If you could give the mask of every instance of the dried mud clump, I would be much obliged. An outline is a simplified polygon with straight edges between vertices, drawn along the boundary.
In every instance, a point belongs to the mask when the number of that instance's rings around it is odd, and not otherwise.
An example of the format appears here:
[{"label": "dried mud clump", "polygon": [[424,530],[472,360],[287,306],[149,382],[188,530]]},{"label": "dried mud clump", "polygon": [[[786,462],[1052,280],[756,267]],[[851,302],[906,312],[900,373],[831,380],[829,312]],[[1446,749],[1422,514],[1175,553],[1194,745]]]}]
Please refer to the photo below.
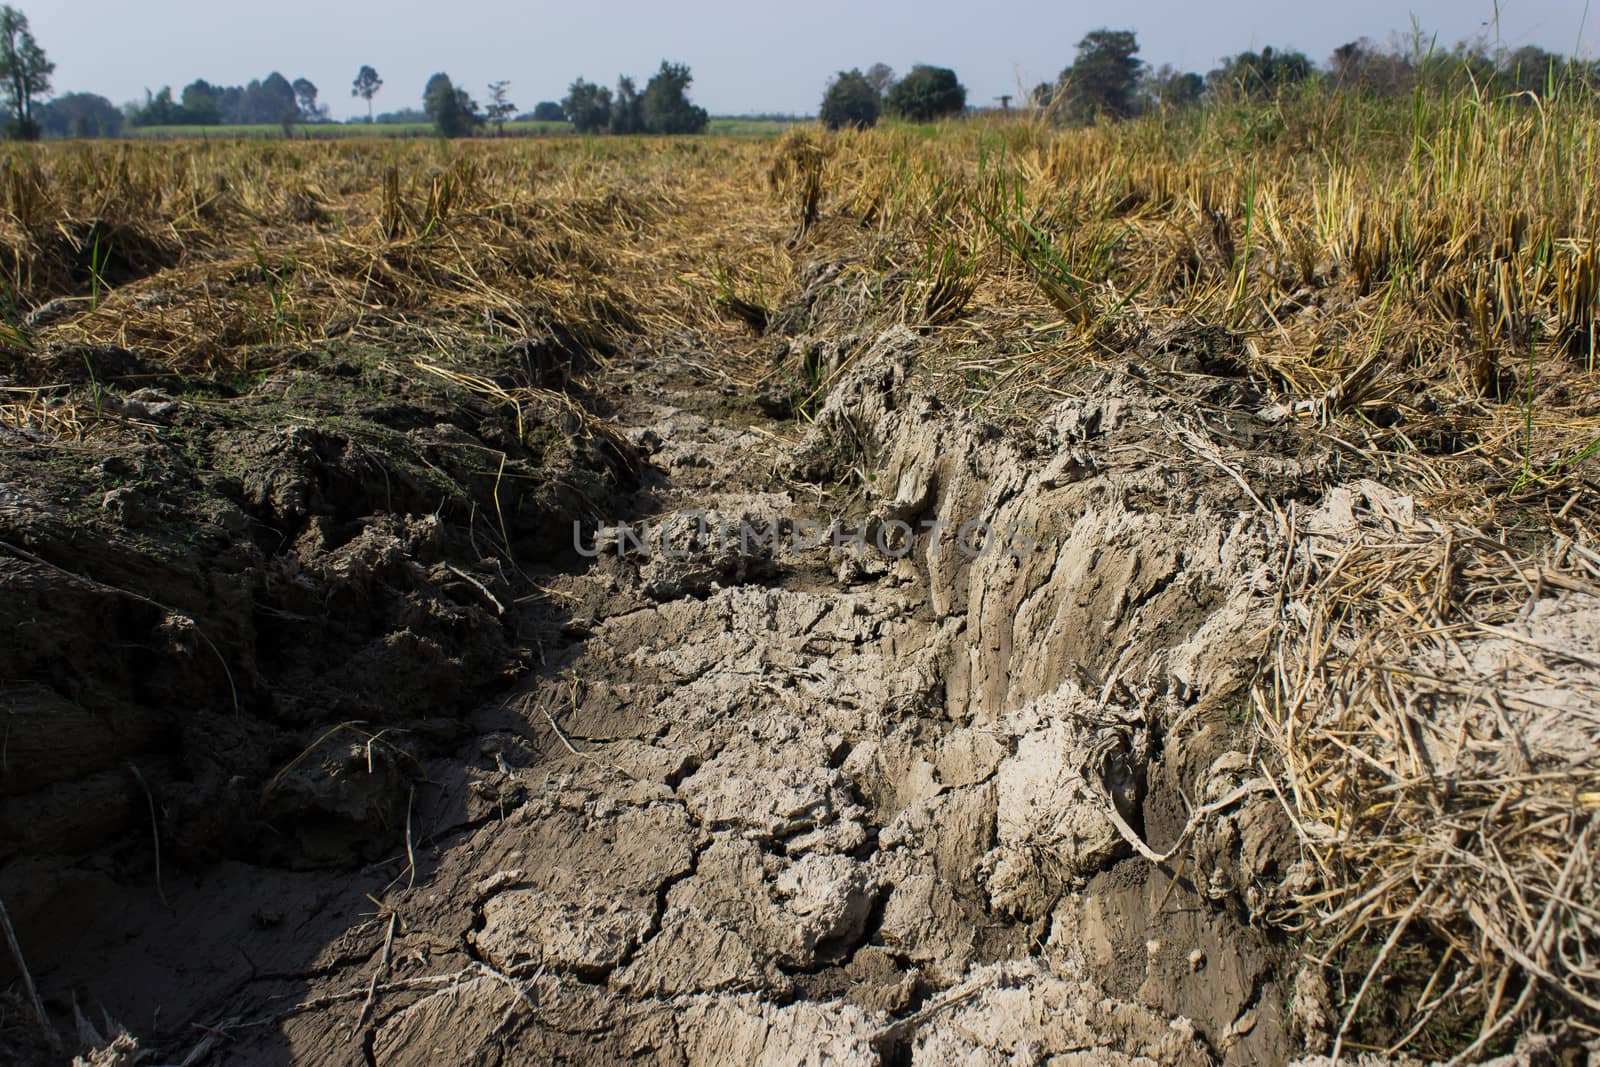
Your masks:
[{"label": "dried mud clump", "polygon": [[[94,349],[57,358],[92,375],[98,404],[129,428],[122,440],[74,449],[9,428],[0,487],[0,625],[13,635],[0,652],[8,752],[0,842],[8,852],[44,857],[149,836],[149,806],[156,804],[168,859],[224,854],[339,865],[385,853],[401,840],[409,788],[422,753],[464,729],[461,716],[528,666],[530,654],[518,634],[528,581],[520,569],[570,546],[573,521],[589,522],[632,478],[633,456],[625,442],[586,432],[593,419],[566,395],[527,388],[511,402],[365,351],[305,356],[227,396],[170,379],[156,399],[135,356]],[[33,888],[11,898],[19,911]]]}]

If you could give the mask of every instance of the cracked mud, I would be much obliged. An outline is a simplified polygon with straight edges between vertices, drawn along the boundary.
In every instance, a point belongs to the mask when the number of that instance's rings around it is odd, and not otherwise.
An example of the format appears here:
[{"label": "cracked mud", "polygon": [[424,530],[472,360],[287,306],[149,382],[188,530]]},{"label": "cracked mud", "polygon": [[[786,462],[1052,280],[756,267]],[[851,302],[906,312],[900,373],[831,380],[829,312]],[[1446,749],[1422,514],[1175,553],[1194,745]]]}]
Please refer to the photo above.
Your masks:
[{"label": "cracked mud", "polygon": [[[547,615],[512,653],[530,668],[508,691],[450,693],[470,706],[462,727],[400,752],[333,731],[267,785],[279,826],[299,826],[289,866],[236,857],[119,889],[109,866],[51,861],[61,893],[25,901],[42,982],[105,1014],[175,1063],[204,1040],[226,1041],[228,1062],[1064,1063],[1256,1063],[1288,1060],[1293,959],[1259,925],[1248,886],[1288,874],[1280,805],[1253,787],[1252,760],[1233,713],[1253,667],[1279,545],[1228,474],[1201,462],[1150,464],[1148,450],[1169,434],[1159,394],[1128,378],[1087,383],[1082,399],[1061,402],[1038,439],[1020,440],[946,412],[914,382],[918,338],[896,329],[865,345],[797,444],[728,420],[702,402],[706,385],[665,358],[624,368],[630,386],[610,417],[624,447],[642,456],[636,490],[617,489],[612,519],[590,507],[593,560],[566,554],[539,576]],[[825,544],[795,553],[709,542],[694,535],[694,515],[761,526],[841,514],[874,535],[888,523],[981,518],[1030,530],[1034,552],[968,554],[922,540],[900,560]],[[411,518],[345,542],[338,565],[364,576],[406,564],[435,533]],[[491,573],[454,582],[477,612],[508,598]],[[1304,461],[1263,451],[1256,473],[1292,487]],[[643,554],[631,533],[649,519],[674,550]],[[372,862],[357,875],[328,869],[318,856],[353,851]],[[261,487],[273,510],[313,507],[283,488]],[[847,470],[866,456],[879,474],[849,494]],[[408,648],[390,648],[401,700]]]}]

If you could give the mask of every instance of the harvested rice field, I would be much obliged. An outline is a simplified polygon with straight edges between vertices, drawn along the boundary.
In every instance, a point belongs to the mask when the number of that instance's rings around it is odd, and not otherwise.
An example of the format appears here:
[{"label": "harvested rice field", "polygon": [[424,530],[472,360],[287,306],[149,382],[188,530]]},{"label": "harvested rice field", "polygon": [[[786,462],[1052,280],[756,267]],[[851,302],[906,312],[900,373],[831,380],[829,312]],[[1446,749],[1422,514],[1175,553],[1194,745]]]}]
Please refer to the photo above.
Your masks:
[{"label": "harvested rice field", "polygon": [[1583,1063],[1600,1035],[1600,129],[1590,102],[1458,99],[1381,106],[1332,94],[1064,131],[1022,119],[749,137],[12,145],[0,163],[0,871],[0,1060],[43,1064],[982,1064]]}]

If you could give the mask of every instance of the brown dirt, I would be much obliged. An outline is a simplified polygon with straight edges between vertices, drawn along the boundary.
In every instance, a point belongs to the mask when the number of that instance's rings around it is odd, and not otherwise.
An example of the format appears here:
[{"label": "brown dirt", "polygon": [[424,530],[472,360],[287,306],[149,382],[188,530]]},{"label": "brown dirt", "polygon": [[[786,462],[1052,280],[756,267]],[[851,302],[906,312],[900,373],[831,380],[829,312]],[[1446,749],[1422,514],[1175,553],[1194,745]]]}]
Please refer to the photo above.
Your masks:
[{"label": "brown dirt", "polygon": [[[209,1037],[229,1062],[592,1059],[791,1062],[796,1052],[941,1062],[1027,1045],[1046,1053],[1114,1051],[1172,1063],[1283,1060],[1281,950],[1250,924],[1231,888],[1274,862],[1250,796],[1233,841],[1207,842],[1215,867],[1201,872],[1132,858],[1107,806],[1162,848],[1182,830],[1184,797],[1216,794],[1249,772],[1225,761],[1235,730],[1211,713],[1236,695],[1251,652],[1236,636],[1259,594],[1271,539],[1236,511],[1232,482],[1198,463],[1156,474],[1126,450],[1155,436],[1156,400],[1136,384],[1062,409],[1043,441],[1015,440],[960,418],[930,419],[938,400],[912,385],[918,339],[892,331],[861,352],[797,447],[725,417],[693,364],[663,356],[611,368],[616,446],[507,449],[506,411],[447,388],[375,402],[360,393],[372,366],[324,362],[266,380],[235,402],[172,396],[153,441],[98,469],[80,472],[58,451],[21,442],[6,482],[6,625],[28,637],[9,646],[7,798],[3,889],[49,1007],[106,1017],[173,1061]],[[691,536],[692,512],[762,525],[826,512],[800,473],[866,523],[973,515],[1024,523],[1041,541],[1028,558],[919,549],[911,558],[708,544]],[[685,558],[610,552],[587,564],[559,542],[604,510],[662,524]],[[504,449],[523,488],[513,501],[451,462],[457,448]],[[520,583],[494,560],[547,562],[530,610],[513,609]],[[865,449],[877,481],[855,497],[837,467]],[[273,400],[296,394],[317,425],[272,425]],[[204,707],[224,672],[240,707]],[[629,544],[613,526],[595,544]]]},{"label": "brown dirt", "polygon": [[[365,357],[312,361],[227,400],[170,394],[138,446],[87,471],[70,452],[17,440],[0,489],[0,579],[5,585],[7,747],[0,886],[51,1015],[64,1029],[79,1008],[104,1040],[124,1030],[163,1062],[283,1063],[1282,1063],[1327,1037],[1295,954],[1264,922],[1271,887],[1292,883],[1295,841],[1259,771],[1245,712],[1284,548],[1250,494],[1317,501],[1328,480],[1320,458],[1241,411],[1208,425],[1146,370],[1087,371],[1034,434],[1001,429],[955,412],[918,377],[924,340],[898,328],[831,355],[844,369],[799,441],[695,360],[671,349],[608,366],[604,396],[555,394],[519,413],[445,381],[422,387]],[[694,532],[700,513],[759,526],[836,515],[877,535],[937,518],[953,530],[897,561],[873,552],[717,544]],[[967,557],[952,528],[971,517],[1022,533],[1035,550]],[[640,554],[625,523],[662,527],[675,554]],[[1222,465],[1212,434],[1226,431],[1251,451]],[[586,561],[567,546],[575,519],[602,555]],[[493,482],[481,478],[483,451],[507,457]],[[238,708],[207,702],[231,684]]]}]

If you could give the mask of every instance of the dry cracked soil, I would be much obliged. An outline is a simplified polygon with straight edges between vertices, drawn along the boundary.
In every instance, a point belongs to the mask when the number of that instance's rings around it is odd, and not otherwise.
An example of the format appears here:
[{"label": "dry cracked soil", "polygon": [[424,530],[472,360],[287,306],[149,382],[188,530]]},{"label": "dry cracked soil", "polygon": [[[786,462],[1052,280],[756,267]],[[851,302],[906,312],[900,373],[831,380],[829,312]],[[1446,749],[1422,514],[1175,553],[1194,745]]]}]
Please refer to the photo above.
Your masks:
[{"label": "dry cracked soil", "polygon": [[[596,394],[524,416],[552,427],[542,444],[481,401],[448,392],[388,396],[358,363],[289,370],[226,408],[175,391],[144,398],[185,445],[94,472],[95,520],[79,522],[52,453],[23,448],[1,487],[9,656],[10,760],[34,772],[6,777],[4,896],[42,998],[63,1033],[110,1041],[93,1062],[246,1063],[1256,1064],[1290,1061],[1326,1026],[1324,997],[1266,922],[1254,886],[1292,881],[1295,853],[1242,715],[1284,546],[1250,499],[1251,483],[1316,502],[1329,476],[1316,452],[1243,414],[1226,426],[1251,448],[1244,472],[1209,462],[1165,383],[1136,371],[1092,371],[1029,433],[998,429],[950,408],[917,378],[923,338],[899,329],[850,340],[849,364],[807,424],[774,423],[693,350],[613,359]],[[23,1055],[51,1063],[61,1054],[27,1042],[21,1002],[4,1030]],[[488,486],[463,456],[490,446],[511,457]],[[269,405],[292,393],[317,420],[278,419]],[[175,522],[187,530],[179,551],[161,552]],[[521,472],[511,508],[500,483]]]}]

